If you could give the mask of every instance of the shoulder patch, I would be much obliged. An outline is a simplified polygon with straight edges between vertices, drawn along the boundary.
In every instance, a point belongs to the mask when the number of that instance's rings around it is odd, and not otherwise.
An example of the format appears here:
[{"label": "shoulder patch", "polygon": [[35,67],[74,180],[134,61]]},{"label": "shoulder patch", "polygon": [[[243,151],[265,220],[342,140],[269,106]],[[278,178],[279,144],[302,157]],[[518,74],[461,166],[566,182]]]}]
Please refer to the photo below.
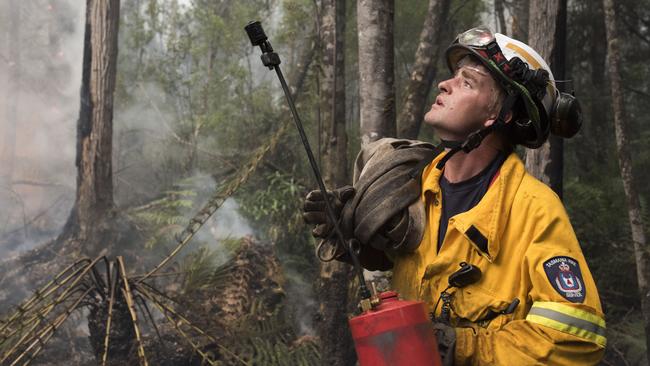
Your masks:
[{"label": "shoulder patch", "polygon": [[567,300],[574,303],[579,303],[583,302],[586,294],[586,290],[583,281],[579,264],[575,259],[564,256],[556,256],[544,262],[543,267],[548,279],[555,290]]}]

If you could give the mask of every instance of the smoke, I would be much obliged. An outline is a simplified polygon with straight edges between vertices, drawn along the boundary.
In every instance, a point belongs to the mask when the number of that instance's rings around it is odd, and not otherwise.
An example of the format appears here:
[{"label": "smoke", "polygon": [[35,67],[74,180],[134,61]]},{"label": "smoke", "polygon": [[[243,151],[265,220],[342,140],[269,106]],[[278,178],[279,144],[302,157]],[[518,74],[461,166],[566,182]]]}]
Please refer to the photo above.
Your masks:
[{"label": "smoke", "polygon": [[[247,220],[238,213],[239,206],[236,200],[231,197],[226,200],[210,219],[205,223],[203,228],[196,233],[196,240],[202,242],[207,243],[210,249],[225,253],[222,243],[224,239],[234,239],[246,236],[254,236],[255,232]],[[217,187],[217,183],[211,176],[201,173],[197,173],[188,180],[192,184],[188,187],[198,193],[195,199],[196,207],[189,211],[186,217],[186,222],[196,214],[197,210],[202,207],[210,199]]]},{"label": "smoke", "polygon": [[76,170],[74,165],[76,140],[76,123],[79,106],[79,90],[81,75],[85,2],[67,0],[33,1],[27,2],[12,0],[0,3],[0,82],[0,205],[0,256],[27,250],[57,234],[66,219],[74,200]]},{"label": "smoke", "polygon": [[213,218],[210,227],[210,233],[217,239],[248,236],[255,233],[249,224],[238,212],[239,205],[234,199],[230,198],[223,203],[221,210],[219,210]]},{"label": "smoke", "polygon": [[308,335],[312,336],[316,334],[315,325],[315,315],[318,310],[318,304],[315,297],[313,284],[310,278],[304,273],[300,273],[298,268],[297,270],[285,265],[283,269],[288,280],[285,285],[287,294],[287,299],[289,318],[293,320],[292,322],[298,336]]},{"label": "smoke", "polygon": [[[76,178],[76,125],[79,111],[86,2],[67,0],[38,0],[27,2],[9,0],[0,3],[0,255],[4,257],[15,255],[57,236],[66,221],[75,198]],[[119,80],[131,76],[123,61],[118,67],[118,86],[114,108],[114,193],[117,206],[145,203],[173,185],[179,176],[179,166],[188,150],[171,128],[178,117],[169,106],[169,97],[155,81],[148,81],[144,78],[133,83]],[[248,235],[254,231],[238,214],[236,201],[228,200],[209,224],[216,237]],[[121,26],[119,59],[123,60],[140,51],[129,49]],[[125,3],[122,10],[125,16],[134,3]],[[214,180],[205,185],[214,188]]]}]

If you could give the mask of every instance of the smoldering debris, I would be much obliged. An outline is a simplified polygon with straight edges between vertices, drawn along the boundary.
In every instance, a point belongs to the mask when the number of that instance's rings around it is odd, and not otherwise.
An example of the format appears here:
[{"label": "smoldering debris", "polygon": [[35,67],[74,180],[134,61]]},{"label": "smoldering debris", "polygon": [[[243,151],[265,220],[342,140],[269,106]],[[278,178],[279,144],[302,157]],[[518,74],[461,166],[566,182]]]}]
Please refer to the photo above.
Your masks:
[{"label": "smoldering debris", "polygon": [[[136,364],[148,359],[156,365],[194,365],[200,362],[234,364],[286,364],[292,360],[307,360],[309,365],[319,360],[315,339],[296,336],[282,308],[286,306],[281,269],[270,245],[258,243],[249,238],[244,238],[235,245],[232,258],[223,265],[206,269],[192,264],[184,270],[150,278],[146,283],[138,276],[128,277],[122,259],[111,261],[101,257],[92,260],[84,259],[66,269],[0,321],[2,363],[33,359],[52,365],[88,364],[94,361],[87,356],[90,343],[95,363],[109,360],[108,364]],[[67,325],[69,329],[79,329],[65,322],[74,314],[88,317],[88,332],[61,332]],[[82,349],[75,357],[79,363],[69,358],[58,363],[60,353],[52,349],[53,343],[47,343],[54,337],[57,349]],[[46,361],[42,355],[51,355]]]}]

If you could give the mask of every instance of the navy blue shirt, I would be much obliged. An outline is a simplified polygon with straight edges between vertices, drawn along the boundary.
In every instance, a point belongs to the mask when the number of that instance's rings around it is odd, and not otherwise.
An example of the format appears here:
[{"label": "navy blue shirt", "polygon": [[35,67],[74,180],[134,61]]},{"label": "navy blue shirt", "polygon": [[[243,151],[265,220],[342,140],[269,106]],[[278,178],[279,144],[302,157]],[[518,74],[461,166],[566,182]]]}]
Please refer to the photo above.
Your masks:
[{"label": "navy blue shirt", "polygon": [[450,183],[442,174],[440,180],[440,185],[442,196],[442,213],[439,227],[437,248],[440,250],[447,230],[449,219],[458,214],[468,211],[478,204],[487,191],[493,178],[507,157],[505,153],[499,152],[495,158],[485,169],[475,176],[464,181],[456,183]]}]

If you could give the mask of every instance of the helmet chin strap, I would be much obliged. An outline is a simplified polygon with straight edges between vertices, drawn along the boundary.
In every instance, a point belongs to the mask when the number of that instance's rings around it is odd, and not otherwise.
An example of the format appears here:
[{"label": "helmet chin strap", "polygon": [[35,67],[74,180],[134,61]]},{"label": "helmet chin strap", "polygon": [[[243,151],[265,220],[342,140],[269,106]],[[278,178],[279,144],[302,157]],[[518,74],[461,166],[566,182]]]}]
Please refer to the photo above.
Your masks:
[{"label": "helmet chin strap", "polygon": [[447,149],[452,149],[456,148],[461,147],[464,141],[449,140],[441,139],[440,138],[441,144],[441,146]]},{"label": "helmet chin strap", "polygon": [[441,140],[441,145],[451,150],[437,163],[436,168],[440,170],[442,169],[448,160],[461,150],[468,153],[478,147],[486,136],[498,129],[505,127],[507,114],[509,113],[518,97],[513,94],[509,94],[506,98],[504,102],[497,118],[493,124],[489,126],[469,134],[467,138],[463,141]]}]

